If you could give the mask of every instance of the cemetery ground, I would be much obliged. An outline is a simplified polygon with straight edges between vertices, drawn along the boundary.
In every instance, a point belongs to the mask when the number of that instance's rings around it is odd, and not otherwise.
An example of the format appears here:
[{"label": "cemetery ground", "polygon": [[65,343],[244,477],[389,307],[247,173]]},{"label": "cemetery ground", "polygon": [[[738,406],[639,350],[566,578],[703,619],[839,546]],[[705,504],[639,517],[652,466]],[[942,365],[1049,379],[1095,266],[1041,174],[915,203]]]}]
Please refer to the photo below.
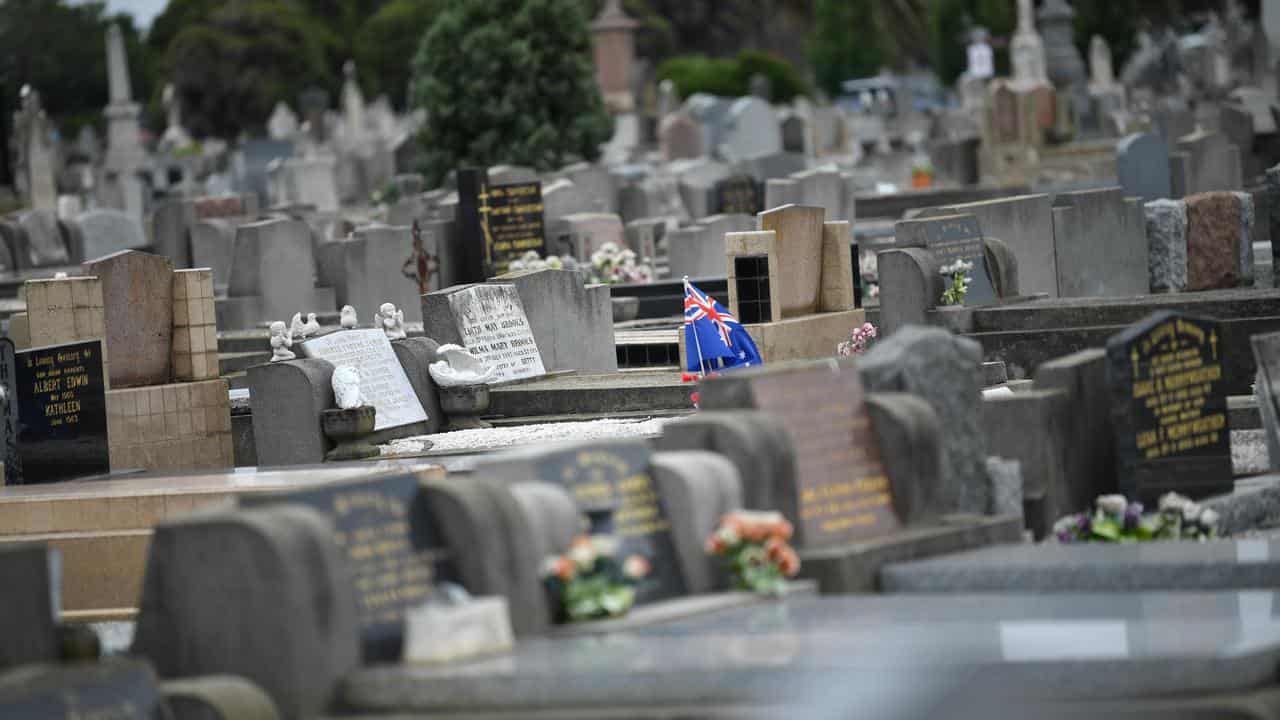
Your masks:
[{"label": "cemetery ground", "polygon": [[[107,148],[87,131],[72,144],[57,132],[36,88],[24,88],[13,125],[19,209],[0,217],[0,409],[4,450],[0,510],[0,718],[924,718],[1280,718],[1280,293],[1274,263],[1280,223],[1280,106],[1269,36],[1280,9],[1268,1],[1256,23],[1234,5],[1185,36],[1146,34],[1117,75],[1105,39],[1092,37],[1087,67],[1072,37],[1073,8],[1063,0],[1022,1],[1007,46],[1011,76],[997,76],[989,32],[974,27],[965,71],[950,89],[929,76],[851,78],[837,99],[775,97],[764,74],[736,98],[685,91],[635,62],[636,23],[612,0],[584,27],[578,75],[546,81],[587,90],[613,137],[546,167],[461,161],[431,176],[449,112],[398,112],[386,97],[367,102],[352,63],[335,104],[317,87],[236,141],[190,137],[178,92],[165,92],[165,132],[143,135],[119,26],[108,31]],[[553,139],[588,137],[586,118]]]}]

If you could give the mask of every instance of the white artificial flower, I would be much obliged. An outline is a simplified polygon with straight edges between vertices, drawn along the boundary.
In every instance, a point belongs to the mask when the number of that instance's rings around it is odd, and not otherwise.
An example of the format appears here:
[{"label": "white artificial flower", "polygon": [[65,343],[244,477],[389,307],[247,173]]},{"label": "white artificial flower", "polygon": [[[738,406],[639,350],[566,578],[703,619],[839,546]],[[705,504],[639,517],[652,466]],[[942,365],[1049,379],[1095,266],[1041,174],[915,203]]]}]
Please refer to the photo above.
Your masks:
[{"label": "white artificial flower", "polygon": [[727,547],[731,547],[737,545],[741,540],[736,530],[731,527],[723,526],[717,530],[717,536],[721,543]]},{"label": "white artificial flower", "polygon": [[590,535],[591,546],[596,556],[601,557],[615,557],[619,549],[619,542],[616,537],[608,535]]},{"label": "white artificial flower", "polygon": [[1207,508],[1202,510],[1198,521],[1201,526],[1207,529],[1215,529],[1217,526],[1220,518],[1218,512]]},{"label": "white artificial flower", "polygon": [[1158,501],[1158,507],[1159,511],[1174,510],[1181,512],[1191,501],[1186,497],[1176,493],[1170,492],[1160,497]]},{"label": "white artificial flower", "polygon": [[1182,507],[1182,514],[1184,522],[1190,523],[1198,521],[1201,516],[1201,507],[1196,503],[1188,501],[1188,503]]},{"label": "white artificial flower", "polygon": [[596,554],[593,543],[580,543],[571,548],[568,554],[573,563],[584,571],[589,570],[594,566],[596,559]]},{"label": "white artificial flower", "polygon": [[1096,506],[1104,512],[1110,515],[1120,516],[1124,515],[1128,504],[1125,496],[1117,494],[1099,496],[1095,502]]}]

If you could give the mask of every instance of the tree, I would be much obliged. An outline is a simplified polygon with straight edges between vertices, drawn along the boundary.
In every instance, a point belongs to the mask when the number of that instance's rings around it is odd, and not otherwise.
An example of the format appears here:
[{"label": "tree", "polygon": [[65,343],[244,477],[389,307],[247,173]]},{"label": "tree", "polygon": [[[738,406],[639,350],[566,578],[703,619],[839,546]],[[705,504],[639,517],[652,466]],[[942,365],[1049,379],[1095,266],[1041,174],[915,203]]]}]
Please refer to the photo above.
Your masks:
[{"label": "tree", "polygon": [[464,165],[483,167],[504,163],[526,165],[547,171],[578,158],[593,160],[610,134],[610,121],[595,81],[586,13],[580,0],[451,0],[426,32],[413,62],[412,103],[430,114],[423,132],[424,170],[429,183],[439,183],[449,171]]},{"label": "tree", "polygon": [[[932,64],[943,83],[951,84],[963,73],[967,66],[968,31],[975,25],[985,27],[994,38],[1009,38],[1016,28],[1016,12],[1012,0],[938,0],[929,5],[928,21],[932,51]],[[996,57],[997,72],[1007,72],[1008,66],[1007,52],[997,48]]]},{"label": "tree", "polygon": [[405,107],[413,56],[423,35],[446,0],[391,0],[363,24],[355,38],[355,58],[363,89],[371,96],[387,94],[396,108]]},{"label": "tree", "polygon": [[1089,47],[1093,35],[1100,35],[1106,40],[1112,52],[1114,67],[1117,75],[1136,46],[1136,35],[1139,13],[1138,0],[1078,0],[1073,4],[1076,14],[1074,23],[1075,41],[1087,63],[1089,62]]},{"label": "tree", "polygon": [[671,79],[675,84],[678,92],[683,98],[695,93],[705,93],[728,97],[742,96],[749,93],[751,76],[759,74],[769,78],[773,102],[789,102],[797,96],[806,94],[808,89],[795,67],[785,60],[757,51],[741,51],[735,58],[710,58],[700,55],[670,57],[660,65],[657,72],[657,80]]},{"label": "tree", "polygon": [[205,19],[181,27],[167,48],[164,64],[184,109],[184,122],[196,136],[236,137],[242,131],[261,130],[276,101],[294,101],[300,88],[311,84],[334,85],[334,79],[327,62],[326,49],[331,45],[326,32],[289,0],[229,0]]},{"label": "tree", "polygon": [[100,124],[102,111],[109,101],[105,48],[105,31],[112,22],[119,23],[124,38],[135,99],[146,97],[152,85],[151,64],[130,16],[107,16],[102,1],[73,5],[61,0],[9,0],[0,3],[0,45],[6,49],[0,56],[0,76],[6,113],[16,107],[19,90],[24,83],[39,91],[46,111],[65,135],[73,136],[83,124]]},{"label": "tree", "polygon": [[876,0],[817,0],[815,7],[815,29],[809,40],[809,56],[818,85],[834,96],[841,92],[841,84],[844,80],[875,75],[888,60],[883,34],[877,27]]}]

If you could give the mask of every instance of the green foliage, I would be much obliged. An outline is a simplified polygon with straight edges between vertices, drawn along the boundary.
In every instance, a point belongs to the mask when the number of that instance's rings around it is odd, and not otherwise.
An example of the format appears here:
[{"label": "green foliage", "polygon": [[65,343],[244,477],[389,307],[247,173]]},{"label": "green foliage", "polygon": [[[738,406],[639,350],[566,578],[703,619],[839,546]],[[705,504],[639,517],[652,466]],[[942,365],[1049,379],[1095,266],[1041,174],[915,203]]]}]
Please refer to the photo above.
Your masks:
[{"label": "green foliage", "polygon": [[391,0],[366,21],[355,36],[354,53],[363,89],[371,96],[387,94],[395,107],[404,107],[407,99],[411,61],[422,37],[441,7],[445,4],[445,0]]},{"label": "green foliage", "polygon": [[1118,75],[1124,63],[1136,48],[1136,36],[1139,13],[1138,0],[1077,0],[1072,4],[1076,11],[1074,26],[1075,41],[1087,63],[1089,59],[1089,46],[1093,35],[1101,35],[1108,43],[1112,51],[1113,67]]},{"label": "green foliage", "polygon": [[62,0],[8,0],[0,3],[0,44],[5,50],[0,56],[0,77],[4,78],[3,89],[9,108],[16,108],[19,88],[28,83],[39,92],[47,112],[66,136],[73,136],[81,125],[100,123],[102,110],[109,101],[105,48],[105,34],[110,22],[119,22],[129,61],[132,87],[135,98],[145,98],[151,90],[153,75],[149,56],[129,15],[108,16],[103,1],[72,5]]},{"label": "green foliage", "polygon": [[230,0],[204,19],[183,26],[168,46],[163,63],[184,107],[184,121],[196,136],[209,134],[232,138],[244,130],[260,129],[277,101],[295,99],[297,90],[308,85],[332,83],[332,74],[326,60],[326,49],[332,45],[332,39],[290,0]]},{"label": "green foliage", "polygon": [[[993,37],[1010,37],[1016,28],[1016,10],[1012,0],[937,0],[929,4],[929,25],[932,50],[931,55],[934,69],[944,84],[953,83],[963,72],[967,65],[968,32],[975,24],[987,28]],[[1008,73],[1009,63],[1006,50],[998,49],[995,54],[997,74]]]},{"label": "green foliage", "polygon": [[669,79],[674,82],[682,98],[697,92],[729,97],[749,94],[751,76],[759,73],[770,79],[773,102],[787,102],[808,91],[796,68],[785,60],[756,51],[747,50],[732,58],[710,58],[698,55],[673,57],[663,62],[657,70],[658,80]]},{"label": "green foliage", "polygon": [[815,29],[809,39],[809,55],[819,87],[834,96],[840,94],[842,81],[875,75],[887,61],[885,42],[886,35],[877,29],[876,8],[877,0],[817,0],[815,7]]},{"label": "green foliage", "polygon": [[485,167],[501,163],[525,165],[548,171],[578,158],[594,160],[611,132],[611,124],[595,81],[586,15],[580,0],[452,0],[438,15],[425,35],[414,59],[411,104],[426,109],[431,115],[423,132],[424,169],[429,185],[440,182],[448,172],[463,165]]}]

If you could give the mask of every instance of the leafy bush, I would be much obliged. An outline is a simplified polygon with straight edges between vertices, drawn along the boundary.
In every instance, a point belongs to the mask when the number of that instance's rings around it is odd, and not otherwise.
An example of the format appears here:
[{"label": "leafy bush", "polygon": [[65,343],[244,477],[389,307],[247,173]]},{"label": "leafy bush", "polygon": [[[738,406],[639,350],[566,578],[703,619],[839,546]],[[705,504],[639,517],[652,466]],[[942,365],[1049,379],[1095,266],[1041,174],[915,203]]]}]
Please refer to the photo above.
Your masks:
[{"label": "leafy bush", "polygon": [[749,94],[751,77],[759,73],[771,81],[772,102],[789,102],[797,96],[807,94],[807,86],[794,66],[785,60],[757,51],[744,50],[732,58],[712,58],[700,55],[677,56],[664,61],[657,70],[658,80],[669,79],[674,82],[681,97],[702,93],[728,97],[742,96]]}]

